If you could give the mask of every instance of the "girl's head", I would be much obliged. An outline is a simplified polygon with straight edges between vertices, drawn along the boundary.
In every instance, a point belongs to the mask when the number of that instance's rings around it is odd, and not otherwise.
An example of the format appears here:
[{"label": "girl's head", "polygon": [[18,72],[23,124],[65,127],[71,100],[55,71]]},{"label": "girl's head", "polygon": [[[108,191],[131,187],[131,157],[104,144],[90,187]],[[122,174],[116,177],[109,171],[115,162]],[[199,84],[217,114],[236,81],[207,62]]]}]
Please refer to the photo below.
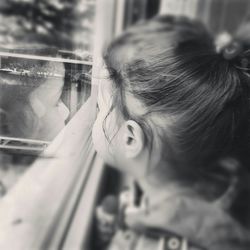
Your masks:
[{"label": "girl's head", "polygon": [[[226,57],[224,51],[217,52],[213,38],[201,23],[183,17],[163,16],[137,25],[131,28],[111,43],[106,52],[104,58],[109,74],[109,79],[105,80],[101,87],[98,100],[101,111],[97,119],[97,123],[94,129],[94,139],[97,149],[101,151],[106,148],[104,155],[114,164],[134,174],[143,173],[149,174],[160,166],[162,175],[165,171],[179,177],[189,177],[193,179],[201,175],[211,174],[214,170],[215,163],[226,157],[235,157],[241,161],[243,165],[247,162],[248,142],[249,89],[248,85],[249,79],[242,66],[241,61],[246,59],[243,51],[232,57]],[[104,131],[101,140],[96,134],[101,133],[99,123]],[[144,171],[135,170],[135,166],[139,167],[144,164]],[[101,142],[106,139],[108,146],[104,148]],[[103,109],[105,98],[109,99]],[[230,48],[226,51],[230,54]]]},{"label": "girl's head", "polygon": [[[20,58],[8,58],[2,61],[2,68],[10,69],[14,72],[11,73],[1,72],[0,77],[0,86],[1,90],[0,99],[1,108],[6,114],[7,131],[2,131],[2,134],[10,136],[20,137],[44,140],[49,140],[53,139],[65,124],[65,121],[68,115],[68,110],[61,100],[61,96],[64,83],[64,74],[65,72],[63,63],[58,63],[46,61]],[[46,55],[47,49],[17,49],[12,52],[29,54]]]}]

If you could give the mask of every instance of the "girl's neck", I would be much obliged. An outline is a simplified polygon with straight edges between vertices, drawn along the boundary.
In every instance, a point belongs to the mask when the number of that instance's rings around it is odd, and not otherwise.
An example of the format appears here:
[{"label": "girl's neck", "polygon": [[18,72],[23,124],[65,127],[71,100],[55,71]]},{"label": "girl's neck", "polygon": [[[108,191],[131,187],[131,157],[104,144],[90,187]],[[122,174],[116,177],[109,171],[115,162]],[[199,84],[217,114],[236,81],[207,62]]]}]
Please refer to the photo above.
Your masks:
[{"label": "girl's neck", "polygon": [[189,183],[187,179],[177,177],[174,171],[175,167],[166,164],[166,162],[159,162],[156,167],[150,169],[155,169],[147,172],[143,177],[135,179],[143,192],[143,196],[149,198],[150,202],[154,203],[161,200],[176,196],[179,194],[192,194],[192,196],[198,196],[194,187]]},{"label": "girl's neck", "polygon": [[148,176],[144,177],[146,178],[141,178],[136,180],[138,184],[142,190],[143,194],[144,197],[148,197],[146,198],[149,199],[150,203],[154,203],[167,198],[170,197],[174,196],[180,193],[187,192],[190,192],[190,190],[188,191],[188,188],[173,179],[164,177],[164,175],[159,176],[157,175],[152,175]]}]

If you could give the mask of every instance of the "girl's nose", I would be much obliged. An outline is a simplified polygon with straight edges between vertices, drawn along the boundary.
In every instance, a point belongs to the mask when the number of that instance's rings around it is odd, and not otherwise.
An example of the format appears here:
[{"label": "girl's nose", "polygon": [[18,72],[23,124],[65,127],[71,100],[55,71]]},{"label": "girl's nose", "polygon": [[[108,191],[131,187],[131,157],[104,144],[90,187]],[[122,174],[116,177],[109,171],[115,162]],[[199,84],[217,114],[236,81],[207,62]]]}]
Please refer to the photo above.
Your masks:
[{"label": "girl's nose", "polygon": [[57,106],[58,106],[58,111],[60,115],[64,120],[65,121],[68,117],[70,112],[69,111],[69,110],[65,104],[60,100]]}]

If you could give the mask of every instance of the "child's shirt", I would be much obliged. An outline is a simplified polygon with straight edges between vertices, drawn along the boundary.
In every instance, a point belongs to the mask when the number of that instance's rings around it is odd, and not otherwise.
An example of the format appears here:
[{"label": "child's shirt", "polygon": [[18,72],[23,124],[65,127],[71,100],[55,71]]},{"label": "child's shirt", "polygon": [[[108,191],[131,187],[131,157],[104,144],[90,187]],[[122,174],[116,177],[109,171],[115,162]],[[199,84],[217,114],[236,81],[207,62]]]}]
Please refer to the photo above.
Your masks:
[{"label": "child's shirt", "polygon": [[224,210],[215,203],[209,202],[197,197],[190,193],[178,193],[174,195],[163,195],[150,201],[146,197],[142,197],[141,201],[139,205],[135,205],[133,192],[131,190],[121,193],[120,199],[121,209],[124,210],[122,217],[122,226],[117,232],[110,243],[109,250],[200,250],[204,249],[211,250],[250,250],[250,232],[242,226],[235,220]]}]

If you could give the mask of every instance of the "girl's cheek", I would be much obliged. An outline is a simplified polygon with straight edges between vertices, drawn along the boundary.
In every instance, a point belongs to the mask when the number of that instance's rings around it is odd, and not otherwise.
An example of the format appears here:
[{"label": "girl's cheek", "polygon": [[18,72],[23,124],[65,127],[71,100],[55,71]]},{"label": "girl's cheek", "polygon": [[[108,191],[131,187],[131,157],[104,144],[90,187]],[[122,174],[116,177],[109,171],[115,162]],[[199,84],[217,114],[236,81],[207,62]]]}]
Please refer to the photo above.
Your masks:
[{"label": "girl's cheek", "polygon": [[97,152],[103,159],[106,163],[113,165],[114,163],[113,155],[112,154],[111,150],[111,146],[104,133],[103,128],[103,123],[104,117],[103,117],[99,114],[93,126],[92,133],[92,138],[94,146],[94,147]]}]

